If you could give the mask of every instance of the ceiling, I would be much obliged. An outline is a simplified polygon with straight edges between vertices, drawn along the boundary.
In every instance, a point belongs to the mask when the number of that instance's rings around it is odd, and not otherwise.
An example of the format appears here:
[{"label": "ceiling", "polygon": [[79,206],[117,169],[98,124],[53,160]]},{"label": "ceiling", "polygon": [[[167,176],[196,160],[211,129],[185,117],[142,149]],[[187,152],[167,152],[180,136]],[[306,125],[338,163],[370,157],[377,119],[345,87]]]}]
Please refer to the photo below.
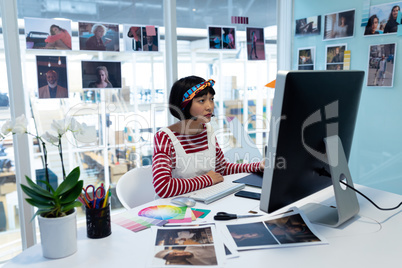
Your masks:
[{"label": "ceiling", "polygon": [[[134,24],[164,26],[163,13],[163,4],[164,0],[17,0],[18,18],[30,17],[45,18],[66,18],[75,21],[95,21],[124,24]],[[212,25],[227,26],[231,26],[231,16],[239,16],[248,17],[249,21],[249,25],[234,24],[238,30],[244,30],[246,26],[257,27],[264,27],[276,25],[276,0],[176,0],[176,7],[177,27],[206,29],[206,27]]]}]

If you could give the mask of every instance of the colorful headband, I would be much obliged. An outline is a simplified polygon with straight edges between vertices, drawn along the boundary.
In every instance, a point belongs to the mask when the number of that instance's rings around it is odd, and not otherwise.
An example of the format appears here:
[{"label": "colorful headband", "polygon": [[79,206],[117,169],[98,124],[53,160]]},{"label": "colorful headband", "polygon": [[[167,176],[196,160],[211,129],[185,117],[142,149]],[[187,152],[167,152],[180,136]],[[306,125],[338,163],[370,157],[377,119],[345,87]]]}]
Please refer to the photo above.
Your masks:
[{"label": "colorful headband", "polygon": [[208,80],[194,86],[191,88],[183,95],[183,99],[181,104],[182,110],[184,110],[188,103],[200,92],[204,89],[209,86],[212,87],[215,83],[215,81],[211,79]]}]

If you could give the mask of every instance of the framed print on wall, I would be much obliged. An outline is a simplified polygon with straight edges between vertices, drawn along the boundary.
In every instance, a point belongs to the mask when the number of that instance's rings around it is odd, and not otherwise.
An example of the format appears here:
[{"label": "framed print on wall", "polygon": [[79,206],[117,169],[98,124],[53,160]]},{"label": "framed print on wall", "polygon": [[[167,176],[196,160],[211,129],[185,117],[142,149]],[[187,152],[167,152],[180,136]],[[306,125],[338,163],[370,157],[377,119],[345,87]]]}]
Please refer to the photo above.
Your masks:
[{"label": "framed print on wall", "polygon": [[255,28],[247,27],[246,29],[247,45],[247,51],[248,59],[251,60],[265,60],[265,52],[264,33],[264,29],[262,28]]},{"label": "framed print on wall", "polygon": [[208,28],[208,35],[209,45],[209,49],[221,49],[222,47],[222,27],[218,27],[210,26]]},{"label": "framed print on wall", "polygon": [[295,37],[300,37],[312,35],[319,35],[321,31],[321,15],[317,16],[315,16],[296,20]]},{"label": "framed print on wall", "polygon": [[355,14],[355,10],[347,10],[349,11],[344,11],[337,13],[329,14],[325,15],[324,20],[324,31],[323,40],[330,40],[344,38],[349,38],[354,36],[354,28]]},{"label": "framed print on wall", "polygon": [[36,56],[37,73],[38,81],[38,99],[59,98],[68,98],[68,88],[67,75],[66,56]]},{"label": "framed print on wall", "polygon": [[309,47],[307,48],[299,48],[298,51],[298,70],[314,70],[315,54],[315,47]]},{"label": "framed print on wall", "polygon": [[78,22],[79,32],[79,44],[80,50],[108,51],[120,51],[119,44],[119,25],[117,24],[91,23],[93,22]]},{"label": "framed print on wall", "polygon": [[71,33],[71,20],[53,19],[24,18],[25,27],[26,47],[28,49],[47,49],[68,50],[72,50]]},{"label": "framed print on wall", "polygon": [[396,43],[389,44],[385,44],[371,45],[369,48],[369,56],[367,78],[367,86],[382,87],[393,87],[394,73],[395,67]]},{"label": "framed print on wall", "polygon": [[121,88],[122,83],[121,74],[121,62],[105,61],[81,61],[82,69],[82,88],[98,88],[102,89],[111,88]]},{"label": "framed print on wall", "polygon": [[347,44],[339,44],[337,45],[332,45],[326,46],[326,70],[343,70],[344,62],[344,53],[347,49]]}]

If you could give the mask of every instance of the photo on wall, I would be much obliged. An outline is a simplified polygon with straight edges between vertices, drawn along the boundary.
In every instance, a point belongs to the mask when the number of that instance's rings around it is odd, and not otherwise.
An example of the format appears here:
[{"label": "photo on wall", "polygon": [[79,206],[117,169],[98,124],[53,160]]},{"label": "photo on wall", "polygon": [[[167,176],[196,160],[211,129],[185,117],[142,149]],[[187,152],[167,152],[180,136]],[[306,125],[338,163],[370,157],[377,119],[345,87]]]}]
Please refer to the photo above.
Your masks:
[{"label": "photo on wall", "polygon": [[38,99],[59,98],[68,98],[68,88],[67,75],[66,56],[36,56],[37,73],[38,83]]},{"label": "photo on wall", "polygon": [[71,20],[57,19],[48,19],[28,18],[24,18],[25,28],[26,49],[47,49],[68,50],[72,50],[71,33]]},{"label": "photo on wall", "polygon": [[223,49],[236,49],[236,37],[235,32],[236,34],[236,29],[233,27],[223,27],[222,30],[222,41]]},{"label": "photo on wall", "polygon": [[248,59],[251,60],[265,60],[265,50],[264,33],[264,29],[262,28],[253,28],[247,27],[246,29],[247,45],[247,51]]},{"label": "photo on wall", "polygon": [[324,16],[324,31],[323,40],[329,40],[345,38],[349,38],[354,36],[355,10],[350,10],[344,11],[338,13],[328,14]]},{"label": "photo on wall", "polygon": [[393,83],[395,67],[396,43],[390,43],[392,44],[387,44],[371,45],[369,48],[369,57],[367,77],[367,86],[384,87],[393,87]]},{"label": "photo on wall", "polygon": [[143,45],[142,43],[143,51],[145,51],[152,52],[150,51],[157,52],[158,50],[158,42],[159,44],[158,35],[158,29],[154,26],[144,26],[146,27],[142,27]]},{"label": "photo on wall", "polygon": [[98,88],[102,89],[111,88],[121,88],[122,84],[121,73],[121,62],[105,61],[81,61],[82,69],[82,88]]},{"label": "photo on wall", "polygon": [[119,51],[119,24],[107,24],[87,22],[78,22],[79,32],[79,46],[80,50],[108,51]]},{"label": "photo on wall", "polygon": [[369,17],[364,33],[365,36],[372,35],[376,36],[384,34],[394,34],[398,31],[398,27],[402,22],[400,18],[397,22],[398,14],[398,10],[399,12],[402,5],[402,1],[397,2],[393,2],[379,5],[370,6]]},{"label": "photo on wall", "polygon": [[222,27],[217,27],[209,26],[208,29],[208,35],[209,45],[209,49],[222,49]]},{"label": "photo on wall", "polygon": [[307,48],[299,48],[298,51],[298,70],[314,70],[315,54],[315,47],[309,47]]},{"label": "photo on wall", "polygon": [[344,68],[344,54],[347,49],[347,44],[337,44],[339,45],[334,45],[326,46],[326,70],[343,70]]},{"label": "photo on wall", "polygon": [[142,51],[142,26],[136,25],[124,25],[123,28],[123,38],[125,46],[125,51]]},{"label": "photo on wall", "polygon": [[317,16],[315,16],[296,20],[295,37],[300,37],[312,35],[319,35],[321,31],[321,15]]}]

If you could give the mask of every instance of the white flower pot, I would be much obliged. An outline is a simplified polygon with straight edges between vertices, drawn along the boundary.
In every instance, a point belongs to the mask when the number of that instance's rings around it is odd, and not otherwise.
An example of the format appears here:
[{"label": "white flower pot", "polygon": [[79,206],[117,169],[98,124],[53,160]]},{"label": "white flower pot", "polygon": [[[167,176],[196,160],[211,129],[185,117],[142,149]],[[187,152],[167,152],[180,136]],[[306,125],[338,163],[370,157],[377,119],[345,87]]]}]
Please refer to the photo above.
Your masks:
[{"label": "white flower pot", "polygon": [[40,232],[42,249],[44,257],[52,259],[62,258],[71,255],[77,251],[77,233],[76,214],[76,210],[71,214],[63,217],[53,218],[45,218],[41,216],[38,217]]}]

